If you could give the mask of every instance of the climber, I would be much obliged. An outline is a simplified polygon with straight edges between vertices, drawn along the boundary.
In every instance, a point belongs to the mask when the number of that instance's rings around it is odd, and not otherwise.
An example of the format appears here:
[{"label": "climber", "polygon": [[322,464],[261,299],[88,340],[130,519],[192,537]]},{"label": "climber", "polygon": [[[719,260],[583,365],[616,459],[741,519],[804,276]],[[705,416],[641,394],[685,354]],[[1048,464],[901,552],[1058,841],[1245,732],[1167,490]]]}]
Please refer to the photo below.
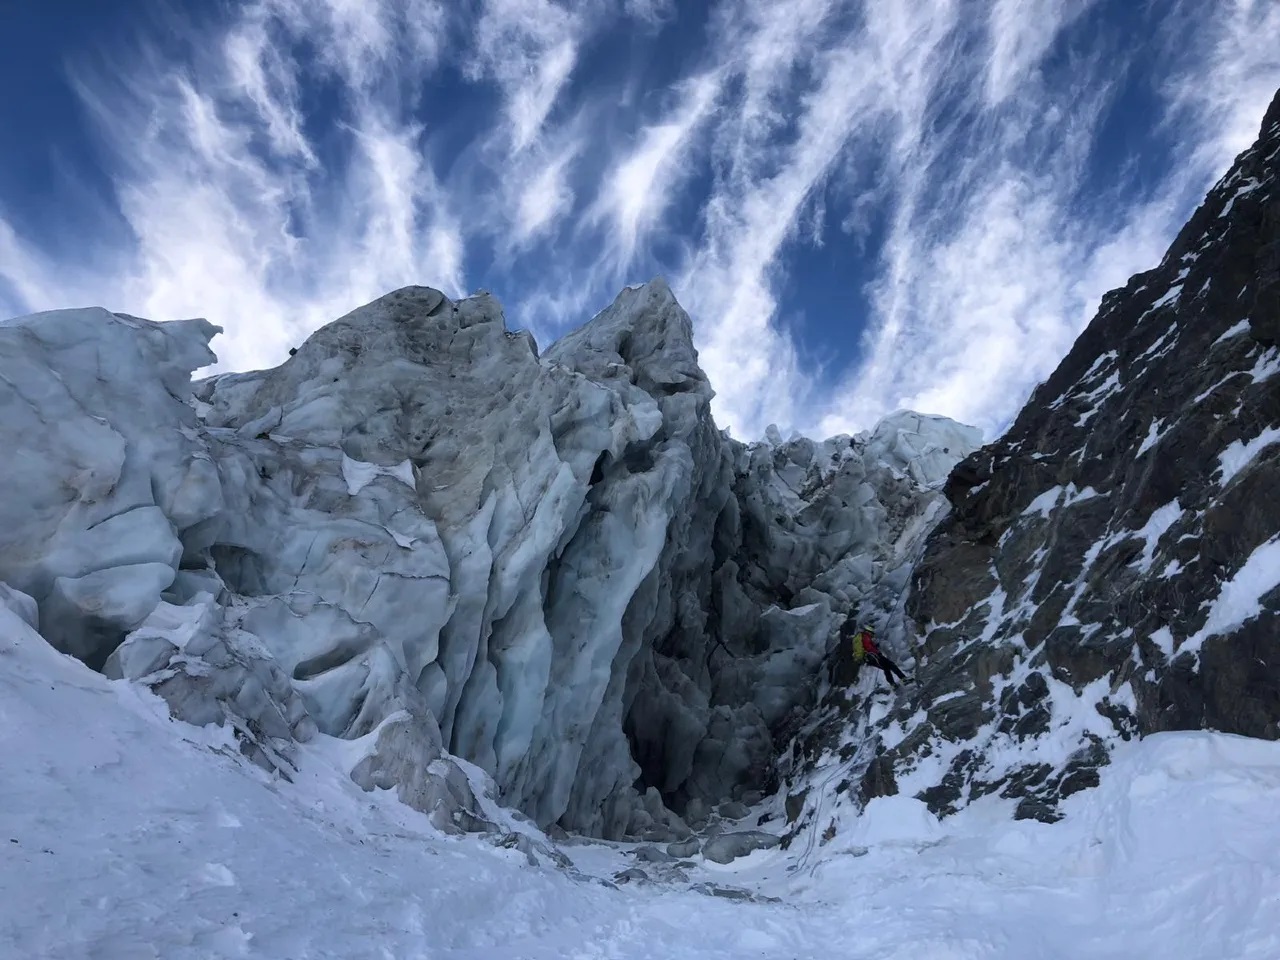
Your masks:
[{"label": "climber", "polygon": [[881,651],[874,638],[874,631],[868,627],[863,627],[853,634],[854,619],[850,617],[841,628],[842,638],[852,634],[852,652],[855,666],[860,666],[864,661],[883,671],[890,686],[896,688],[898,684],[894,675],[904,681],[908,678],[900,668]]}]

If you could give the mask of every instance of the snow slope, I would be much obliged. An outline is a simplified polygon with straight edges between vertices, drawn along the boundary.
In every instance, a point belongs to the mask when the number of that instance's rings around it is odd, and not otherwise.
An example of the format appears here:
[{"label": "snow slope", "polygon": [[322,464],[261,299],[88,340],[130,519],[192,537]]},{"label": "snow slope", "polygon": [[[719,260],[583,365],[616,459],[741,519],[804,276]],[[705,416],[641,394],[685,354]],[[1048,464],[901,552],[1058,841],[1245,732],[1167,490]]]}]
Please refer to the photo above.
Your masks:
[{"label": "snow slope", "polygon": [[[874,799],[860,819],[846,811],[833,841],[803,863],[799,851],[759,851],[726,867],[697,860],[682,881],[616,884],[609,878],[631,863],[632,845],[599,842],[566,846],[578,869],[530,864],[525,854],[467,837],[447,837],[387,792],[363,793],[345,773],[362,744],[320,736],[299,747],[295,782],[287,783],[242,758],[225,727],[196,727],[170,719],[166,703],[137,685],[107,679],[47,645],[15,610],[0,604],[0,845],[0,957],[57,960],[399,958],[865,958],[915,960],[1159,957],[1268,960],[1280,955],[1280,807],[1280,744],[1202,732],[1166,734],[1119,746],[1099,788],[1068,798],[1059,824],[1009,820],[1009,803],[991,797],[940,823],[916,800],[903,796]],[[707,895],[707,884],[749,900]],[[528,823],[507,819],[509,829],[532,831]]]}]

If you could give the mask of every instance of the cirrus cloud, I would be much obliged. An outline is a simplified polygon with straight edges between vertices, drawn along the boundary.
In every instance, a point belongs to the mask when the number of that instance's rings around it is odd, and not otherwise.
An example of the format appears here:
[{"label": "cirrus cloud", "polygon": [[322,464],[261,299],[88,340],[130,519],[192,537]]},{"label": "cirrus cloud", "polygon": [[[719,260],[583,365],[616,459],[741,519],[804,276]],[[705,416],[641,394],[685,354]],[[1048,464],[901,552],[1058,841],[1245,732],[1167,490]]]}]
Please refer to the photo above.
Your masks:
[{"label": "cirrus cloud", "polygon": [[[174,45],[155,40],[99,58],[68,50],[69,78],[84,106],[109,190],[85,216],[97,228],[73,233],[4,215],[23,186],[0,177],[0,309],[10,313],[92,302],[157,318],[204,315],[227,328],[217,345],[224,368],[268,365],[320,324],[398,285],[427,282],[455,295],[483,286],[502,296],[510,319],[547,339],[583,322],[624,284],[664,273],[693,317],[700,355],[717,390],[716,417],[740,435],[757,437],[768,423],[824,434],[864,429],[899,406],[946,414],[998,433],[1068,348],[1107,290],[1153,264],[1215,176],[1252,140],[1265,105],[1280,82],[1280,6],[1265,1],[991,0],[719,0],[704,12],[662,0],[316,0],[245,0]],[[82,204],[70,188],[48,203]]]}]

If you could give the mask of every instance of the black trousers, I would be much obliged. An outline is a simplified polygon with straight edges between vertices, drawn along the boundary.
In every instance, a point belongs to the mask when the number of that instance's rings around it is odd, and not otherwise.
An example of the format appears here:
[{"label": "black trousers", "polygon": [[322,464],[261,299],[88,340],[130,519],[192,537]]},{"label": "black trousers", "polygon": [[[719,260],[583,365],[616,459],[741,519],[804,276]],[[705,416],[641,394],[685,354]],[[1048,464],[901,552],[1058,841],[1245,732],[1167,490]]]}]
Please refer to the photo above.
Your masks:
[{"label": "black trousers", "polygon": [[895,675],[902,680],[906,681],[906,676],[900,668],[888,658],[882,654],[874,653],[868,653],[865,658],[867,663],[882,670],[891,687],[895,687],[899,684],[895,679]]}]

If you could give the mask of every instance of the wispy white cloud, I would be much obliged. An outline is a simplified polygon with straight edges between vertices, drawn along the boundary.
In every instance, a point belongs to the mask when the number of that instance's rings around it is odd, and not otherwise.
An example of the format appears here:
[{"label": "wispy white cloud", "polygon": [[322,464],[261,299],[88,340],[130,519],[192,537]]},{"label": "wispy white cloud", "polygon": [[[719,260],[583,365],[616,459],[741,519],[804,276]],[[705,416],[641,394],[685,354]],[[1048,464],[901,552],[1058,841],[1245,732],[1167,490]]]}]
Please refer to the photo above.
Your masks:
[{"label": "wispy white cloud", "polygon": [[676,6],[676,0],[624,0],[623,7],[628,16],[651,25],[659,25],[669,21],[674,17]]},{"label": "wispy white cloud", "polygon": [[[929,78],[946,73],[949,63],[948,38],[957,8],[946,2],[908,17],[901,6],[885,3],[867,7],[854,39],[828,29],[829,7],[820,3],[802,3],[791,12],[763,3],[740,21],[757,24],[760,32],[745,39],[735,33],[726,38],[728,49],[746,48],[748,104],[745,120],[728,120],[733,149],[726,152],[726,167],[707,205],[707,237],[682,276],[678,289],[703,319],[702,355],[723,408],[733,411],[733,425],[748,435],[758,435],[769,421],[808,426],[810,412],[825,405],[815,394],[813,378],[800,370],[794,343],[775,323],[779,307],[774,289],[784,273],[782,257],[789,242],[794,241],[807,205],[815,202],[847,150],[862,138],[897,138],[904,168],[920,139],[911,133],[925,124]],[[807,63],[812,82],[794,93],[792,117],[785,117],[768,106],[793,85],[800,62]],[[868,149],[884,149],[879,141]]]},{"label": "wispy white cloud", "polygon": [[[1155,263],[1209,183],[1256,134],[1261,112],[1280,81],[1275,52],[1261,37],[1275,36],[1277,8],[1241,2],[1230,17],[1193,20],[1203,42],[1187,51],[1185,26],[1164,38],[1172,49],[1157,55],[1177,71],[1161,79],[1179,140],[1168,172],[1147,198],[1126,206],[1083,209],[1078,196],[1117,78],[1129,65],[1100,55],[1072,62],[1078,88],[1055,100],[1032,59],[1023,58],[1017,74],[1001,82],[1019,89],[987,126],[985,149],[948,151],[906,177],[903,197],[913,216],[898,219],[885,245],[885,271],[876,285],[866,354],[818,423],[828,431],[854,428],[900,406],[935,411],[981,426],[991,435],[1004,429],[1034,385],[1047,376],[1096,310],[1101,294]],[[920,178],[944,176],[965,185],[961,195],[938,207],[919,202]],[[1034,5],[1009,5],[989,26],[1015,36],[1027,29],[1009,21],[1009,16],[1035,16]],[[989,64],[985,93],[989,94],[992,76],[1009,74],[1008,62],[993,73]],[[1251,82],[1220,82],[1237,70]],[[1042,54],[1050,48],[1041,35],[1035,46]]]},{"label": "wispy white cloud", "polygon": [[608,244],[614,252],[614,267],[619,271],[629,267],[642,243],[660,222],[673,200],[675,193],[691,172],[687,162],[696,136],[712,113],[721,90],[722,74],[709,70],[692,78],[681,85],[676,106],[659,120],[641,129],[634,148],[621,155],[606,174],[599,193],[585,216],[590,224],[608,226]]},{"label": "wispy white cloud", "polygon": [[[1171,171],[1149,196],[1120,207],[1080,202],[1112,97],[1131,64],[1105,47],[1081,51],[1068,34],[1095,4],[992,4],[978,34],[965,6],[939,0],[913,6],[871,2],[861,4],[853,30],[805,36],[819,82],[789,101],[793,112],[781,123],[764,110],[762,125],[779,124],[761,143],[736,131],[750,124],[726,120],[721,133],[736,138],[730,168],[752,170],[748,177],[727,176],[708,204],[708,232],[679,287],[701,315],[704,357],[734,424],[753,436],[771,419],[821,433],[857,430],[901,406],[946,414],[998,432],[1037,382],[1048,375],[1092,314],[1102,293],[1155,262],[1215,171],[1231,159],[1228,129],[1236,130],[1237,150],[1252,140],[1263,107],[1280,81],[1273,50],[1258,38],[1275,37],[1275,7],[1241,1],[1218,25],[1205,24],[1199,59],[1183,58],[1175,78],[1159,78],[1183,98],[1172,104],[1217,127],[1189,124]],[[843,188],[853,199],[848,221],[855,230],[870,209],[886,223],[865,315],[849,317],[849,331],[864,328],[861,356],[833,385],[827,371],[801,370],[777,300],[788,266],[802,256],[805,201]],[[785,49],[797,22],[826,23],[831,11],[799,1],[785,9],[772,4],[754,18]],[[792,74],[787,62],[767,64],[759,84],[783,88]],[[1050,55],[1064,56],[1068,76],[1048,76]],[[879,182],[869,188],[859,178],[866,167],[879,171]],[[1206,74],[1227,78],[1206,87],[1197,82]],[[1233,58],[1239,69],[1221,72]]]},{"label": "wispy white cloud", "polygon": [[[1280,82],[1280,7],[1269,0],[1154,0],[1137,9],[1124,0],[718,0],[704,21],[673,0],[252,0],[230,9],[215,33],[190,37],[194,59],[174,60],[147,46],[97,71],[78,66],[73,76],[101,143],[119,220],[89,235],[23,236],[0,207],[0,307],[18,311],[91,302],[159,318],[204,315],[228,328],[217,346],[227,368],[276,363],[303,334],[390,288],[428,282],[458,295],[478,281],[505,297],[508,317],[547,338],[583,321],[624,283],[665,272],[694,319],[699,350],[717,391],[716,416],[741,436],[758,436],[768,422],[826,433],[860,429],[904,405],[1000,429],[1083,328],[1104,291],[1154,263],[1211,180],[1254,138],[1263,108]],[[1134,83],[1154,90],[1165,142],[1157,163],[1112,156],[1104,134],[1115,96]],[[842,287],[848,316],[816,316],[798,280],[822,245],[817,283]],[[1107,15],[1123,8],[1143,16],[1145,49],[1106,31]],[[600,64],[598,44],[611,37],[610,54],[648,44],[632,64]]]},{"label": "wispy white cloud", "polygon": [[[966,34],[964,19],[942,20],[932,55],[920,56],[899,22],[887,21],[880,32],[879,49],[904,51],[908,64],[897,72],[912,79],[895,98],[878,100],[894,109],[888,168],[893,171],[892,208],[881,255],[881,270],[869,290],[869,320],[861,363],[837,386],[818,427],[833,432],[855,429],[901,407],[943,413],[995,432],[1037,380],[1050,372],[1087,318],[1079,287],[1079,259],[1097,237],[1072,214],[1074,194],[1092,146],[1092,136],[1106,105],[1106,82],[1055,90],[1070,109],[1051,104],[1039,64],[1055,37],[1043,34],[1044,23],[1019,22],[1015,16],[1038,17],[1035,7],[996,5],[982,35]],[[986,61],[961,59],[959,50],[986,45]],[[1096,62],[1077,62],[1075,70],[1092,75]],[[1012,82],[1022,94],[1013,100],[1005,88]],[[946,118],[936,106],[940,99],[948,104]]]},{"label": "wispy white cloud", "polygon": [[[8,311],[0,316],[5,316],[42,305],[50,292],[58,288],[59,266],[25,241],[6,220],[0,217],[0,306]],[[83,295],[82,291],[75,289],[71,296]]]},{"label": "wispy white cloud", "polygon": [[[1167,31],[1164,42],[1171,55],[1180,56],[1182,68],[1166,79],[1162,89],[1169,101],[1171,119],[1192,125],[1185,147],[1196,163],[1196,175],[1202,177],[1206,169],[1221,167],[1226,157],[1234,156],[1251,145],[1257,135],[1261,114],[1280,82],[1280,6],[1271,0],[1223,0],[1208,10],[1194,0],[1178,0],[1171,18],[1181,29]],[[1197,37],[1198,43],[1187,45],[1188,33]]]},{"label": "wispy white cloud", "polygon": [[585,24],[582,16],[569,6],[546,0],[483,0],[481,11],[475,26],[468,72],[473,79],[493,79],[501,86],[510,146],[515,153],[527,148],[537,140],[551,110],[574,70]]},{"label": "wispy white cloud", "polygon": [[[157,317],[207,315],[227,328],[217,346],[223,366],[241,369],[279,361],[303,334],[383,291],[425,277],[456,294],[464,289],[462,233],[431,163],[428,141],[399,89],[431,73],[437,42],[426,25],[442,26],[444,6],[418,1],[408,5],[268,0],[247,6],[205,57],[194,63],[166,63],[154,50],[142,49],[133,69],[76,73],[74,79],[117,179],[117,207],[137,243],[131,250],[48,266],[31,255],[6,257],[1,270],[27,310],[67,305],[73,298]],[[339,169],[324,169],[318,146],[307,137],[298,98],[310,76],[292,56],[290,44],[306,39],[325,51],[318,68],[342,81],[346,103]],[[9,245],[26,248],[8,229]]]},{"label": "wispy white cloud", "polygon": [[1082,15],[1094,4],[1095,0],[994,0],[989,9],[989,25],[987,33],[990,50],[984,81],[983,95],[989,105],[1000,104],[1016,94],[1028,74],[1034,74],[1053,43],[1059,39],[1065,27]]},{"label": "wispy white cloud", "polygon": [[[589,101],[567,105],[557,120],[551,115],[573,79],[581,49],[603,20],[598,4],[569,4],[543,0],[483,0],[469,34],[464,72],[473,82],[497,84],[502,102],[498,118],[476,130],[474,159],[493,180],[491,203],[471,203],[470,225],[474,233],[487,236],[496,248],[500,263],[509,268],[526,252],[554,236],[575,208],[577,193],[573,181],[574,168],[590,142],[587,126],[595,105]],[[483,177],[453,186],[475,200],[475,194],[485,189]]]},{"label": "wispy white cloud", "polygon": [[322,65],[344,81],[346,94],[365,100],[378,88],[412,86],[437,66],[447,46],[451,4],[446,0],[258,0],[244,7],[244,21],[266,20],[280,26],[291,38],[309,40]]},{"label": "wispy white cloud", "polygon": [[314,167],[317,162],[302,128],[302,116],[297,100],[299,94],[296,69],[283,50],[272,44],[268,35],[269,24],[260,16],[254,17],[227,33],[223,46],[228,81],[239,97],[256,111],[274,152],[284,156],[297,156]]},{"label": "wispy white cloud", "polygon": [[568,169],[581,147],[581,141],[573,141],[565,148],[544,158],[527,170],[527,175],[514,180],[514,221],[510,238],[512,247],[521,248],[550,230],[568,215],[573,206],[574,194],[569,184]]}]

